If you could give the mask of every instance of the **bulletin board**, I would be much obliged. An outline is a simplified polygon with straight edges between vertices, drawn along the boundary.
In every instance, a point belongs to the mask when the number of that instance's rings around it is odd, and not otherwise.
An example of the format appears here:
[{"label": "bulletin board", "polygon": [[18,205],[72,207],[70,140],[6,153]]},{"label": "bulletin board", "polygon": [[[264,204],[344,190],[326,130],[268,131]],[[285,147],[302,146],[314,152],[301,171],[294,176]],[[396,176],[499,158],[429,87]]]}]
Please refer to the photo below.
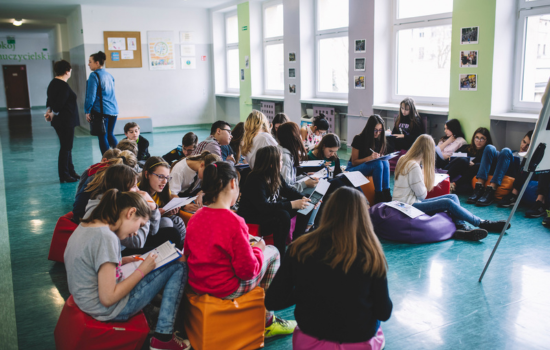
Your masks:
[{"label": "bulletin board", "polygon": [[134,32],[126,31],[104,31],[104,51],[107,57],[106,60],[106,68],[142,68],[141,36],[139,31]]}]

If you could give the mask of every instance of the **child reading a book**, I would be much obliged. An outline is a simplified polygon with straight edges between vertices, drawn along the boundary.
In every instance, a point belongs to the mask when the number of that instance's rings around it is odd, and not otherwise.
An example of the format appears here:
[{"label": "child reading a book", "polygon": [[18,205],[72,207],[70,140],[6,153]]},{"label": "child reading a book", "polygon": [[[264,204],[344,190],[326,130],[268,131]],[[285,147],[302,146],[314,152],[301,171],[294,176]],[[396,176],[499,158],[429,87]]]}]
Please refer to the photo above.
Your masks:
[{"label": "child reading a book", "polygon": [[120,266],[136,260],[132,257],[122,258],[120,241],[136,234],[137,230],[149,220],[151,211],[145,199],[137,193],[129,192],[120,192],[114,188],[105,193],[99,204],[89,217],[81,223],[70,237],[64,255],[69,290],[79,309],[100,321],[115,321],[124,322],[137,313],[145,306],[163,289],[163,297],[155,333],[151,339],[151,349],[190,349],[189,341],[179,338],[174,332],[174,323],[187,278],[186,265],[178,261],[165,265],[154,271],[156,254],[150,254],[132,274],[126,276],[119,274]]},{"label": "child reading a book", "polygon": [[[207,166],[204,171],[203,187],[204,195],[203,201],[207,206],[202,208],[190,219],[184,249],[190,273],[189,278],[189,284],[199,294],[209,294],[218,298],[227,299],[237,298],[259,286],[265,289],[269,289],[270,284],[275,275],[280,264],[280,258],[278,250],[272,246],[266,246],[264,241],[260,240],[252,246],[249,240],[248,228],[243,218],[233,213],[230,209],[235,203],[239,195],[239,183],[237,171],[228,163],[218,161]],[[296,325],[294,321],[288,321],[275,317],[273,313],[268,311],[266,315],[266,337],[292,333]]]}]

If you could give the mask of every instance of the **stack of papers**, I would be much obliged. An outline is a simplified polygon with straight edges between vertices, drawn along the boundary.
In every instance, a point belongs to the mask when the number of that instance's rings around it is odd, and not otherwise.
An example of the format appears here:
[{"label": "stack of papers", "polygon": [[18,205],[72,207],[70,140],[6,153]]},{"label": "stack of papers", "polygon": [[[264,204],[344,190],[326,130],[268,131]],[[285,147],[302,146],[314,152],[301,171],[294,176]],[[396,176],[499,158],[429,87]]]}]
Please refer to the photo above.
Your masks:
[{"label": "stack of papers", "polygon": [[174,198],[162,208],[166,211],[170,211],[179,207],[182,207],[194,201],[197,197],[193,197],[179,198]]}]

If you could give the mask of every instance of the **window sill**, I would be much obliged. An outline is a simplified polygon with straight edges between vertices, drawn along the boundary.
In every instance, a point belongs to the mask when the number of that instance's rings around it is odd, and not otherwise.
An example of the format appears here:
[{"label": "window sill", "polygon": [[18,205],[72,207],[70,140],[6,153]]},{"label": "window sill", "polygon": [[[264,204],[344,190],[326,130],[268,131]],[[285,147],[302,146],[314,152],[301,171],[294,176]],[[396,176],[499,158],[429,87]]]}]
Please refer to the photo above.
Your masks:
[{"label": "window sill", "polygon": [[255,100],[272,101],[284,101],[284,96],[270,95],[258,95],[254,96],[251,96],[251,99]]},{"label": "window sill", "polygon": [[490,115],[490,119],[493,120],[509,121],[518,122],[536,123],[539,118],[539,114],[531,113],[522,113],[507,112],[503,113],[495,113]]},{"label": "window sill", "polygon": [[[448,106],[430,106],[416,105],[417,112],[420,113],[439,115],[449,115],[449,110]],[[383,104],[376,104],[372,106],[373,109],[384,110],[395,111],[399,111],[400,105],[399,103],[385,103]]]},{"label": "window sill", "polygon": [[215,96],[217,97],[221,97],[236,98],[240,98],[240,94],[238,93],[216,93]]},{"label": "window sill", "polygon": [[333,99],[317,98],[311,98],[309,99],[301,99],[300,101],[301,103],[318,104],[323,105],[342,106],[348,106],[348,100]]}]

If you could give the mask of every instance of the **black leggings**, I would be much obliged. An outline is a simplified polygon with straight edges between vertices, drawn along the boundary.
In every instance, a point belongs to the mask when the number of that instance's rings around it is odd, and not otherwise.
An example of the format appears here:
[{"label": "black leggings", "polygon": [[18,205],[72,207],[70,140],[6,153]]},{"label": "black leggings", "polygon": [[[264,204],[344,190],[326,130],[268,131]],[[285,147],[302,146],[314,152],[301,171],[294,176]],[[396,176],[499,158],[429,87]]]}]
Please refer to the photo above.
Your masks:
[{"label": "black leggings", "polygon": [[163,228],[160,228],[156,234],[154,235],[149,234],[146,240],[145,244],[143,248],[127,248],[122,251],[121,256],[137,255],[141,255],[146,253],[150,251],[159,246],[167,241],[170,241],[175,244],[178,249],[181,249],[183,246],[183,242],[181,241],[181,237],[177,229],[173,227],[167,227]]}]

